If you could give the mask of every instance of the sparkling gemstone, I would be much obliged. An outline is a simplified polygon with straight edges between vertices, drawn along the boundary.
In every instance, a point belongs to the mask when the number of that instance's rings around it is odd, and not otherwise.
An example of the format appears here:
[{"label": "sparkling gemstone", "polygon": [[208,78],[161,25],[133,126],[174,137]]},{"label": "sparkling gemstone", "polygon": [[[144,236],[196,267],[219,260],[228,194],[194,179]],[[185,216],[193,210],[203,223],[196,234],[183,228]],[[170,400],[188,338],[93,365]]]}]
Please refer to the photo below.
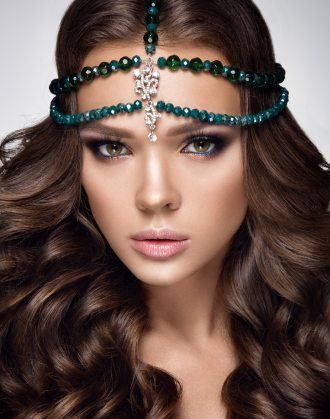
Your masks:
[{"label": "sparkling gemstone", "polygon": [[215,76],[218,76],[222,74],[224,68],[222,64],[219,60],[214,60],[211,64],[210,73]]},{"label": "sparkling gemstone", "polygon": [[112,71],[117,71],[119,69],[119,65],[118,61],[114,60],[113,59],[110,63],[110,67]]},{"label": "sparkling gemstone", "polygon": [[145,49],[148,54],[151,54],[155,52],[155,46],[153,44],[150,44],[146,45]]},{"label": "sparkling gemstone", "polygon": [[206,71],[210,71],[211,69],[211,62],[209,60],[205,60],[203,64],[203,69]]},{"label": "sparkling gemstone", "polygon": [[160,0],[148,0],[147,5],[148,8],[152,7],[156,7],[159,11],[161,4]]},{"label": "sparkling gemstone", "polygon": [[251,85],[253,82],[255,76],[253,72],[251,71],[245,71],[245,80],[243,82],[244,85]]},{"label": "sparkling gemstone", "polygon": [[199,119],[202,121],[206,121],[208,116],[208,114],[206,110],[203,110],[199,112]]},{"label": "sparkling gemstone", "polygon": [[182,111],[181,107],[177,106],[178,107],[175,107],[173,111],[174,115],[178,117],[181,116],[182,112]]},{"label": "sparkling gemstone", "polygon": [[239,77],[238,81],[243,82],[245,79],[246,73],[244,71],[240,71]]},{"label": "sparkling gemstone", "polygon": [[95,110],[91,110],[89,114],[90,120],[94,120],[95,118]]},{"label": "sparkling gemstone", "polygon": [[255,75],[255,79],[254,77],[253,85],[257,86],[258,87],[263,87],[263,86],[265,82],[265,78],[263,74],[259,73],[258,73],[256,74]]},{"label": "sparkling gemstone", "polygon": [[186,69],[190,67],[189,66],[190,64],[188,59],[182,59],[180,63],[180,65],[182,69]]},{"label": "sparkling gemstone", "polygon": [[153,23],[148,23],[150,24],[147,24],[146,28],[149,33],[150,31],[153,32],[157,30],[157,25]]},{"label": "sparkling gemstone", "polygon": [[153,77],[157,79],[160,77],[160,73],[158,71],[154,71],[152,74],[152,78]]},{"label": "sparkling gemstone", "polygon": [[125,109],[125,105],[123,103],[119,103],[117,106],[117,113],[124,113]]},{"label": "sparkling gemstone", "polygon": [[191,115],[191,111],[190,108],[186,107],[184,109],[183,107],[182,114],[183,116],[187,118]]},{"label": "sparkling gemstone", "polygon": [[151,133],[148,135],[148,139],[153,142],[157,140],[157,136],[153,133]]},{"label": "sparkling gemstone", "polygon": [[238,80],[240,73],[239,69],[235,66],[231,66],[233,67],[230,67],[230,71],[228,75],[228,79],[234,82]]},{"label": "sparkling gemstone", "polygon": [[211,123],[215,122],[215,114],[211,112],[211,113],[208,114],[207,121]]},{"label": "sparkling gemstone", "polygon": [[158,14],[150,13],[146,15],[145,20],[146,24],[148,24],[152,23],[157,25],[159,22],[159,16]]},{"label": "sparkling gemstone", "polygon": [[79,80],[77,76],[77,74],[72,74],[69,78],[70,82],[73,87],[78,87],[82,84]]},{"label": "sparkling gemstone", "polygon": [[174,70],[173,71],[178,69],[180,65],[180,58],[176,55],[171,55],[171,56],[167,58],[167,65],[170,70]]},{"label": "sparkling gemstone", "polygon": [[99,108],[95,110],[95,119],[101,119],[103,116],[101,112],[101,108],[100,110]]},{"label": "sparkling gemstone", "polygon": [[248,125],[248,118],[245,114],[245,116],[242,116],[241,119],[241,125],[244,126]]},{"label": "sparkling gemstone", "polygon": [[140,110],[142,107],[142,102],[140,100],[136,100],[134,103],[134,107],[136,110]]},{"label": "sparkling gemstone", "polygon": [[157,61],[157,65],[161,68],[165,68],[165,67],[167,63],[166,59],[163,57],[159,57]]},{"label": "sparkling gemstone", "polygon": [[128,103],[125,105],[125,109],[127,113],[131,113],[134,112],[134,105],[130,103]]},{"label": "sparkling gemstone", "polygon": [[141,76],[141,71],[139,69],[135,69],[133,72],[133,77],[136,78],[140,78]]},{"label": "sparkling gemstone", "polygon": [[141,58],[137,55],[132,58],[132,62],[134,66],[139,66],[141,63]]},{"label": "sparkling gemstone", "polygon": [[154,87],[150,88],[150,92],[149,90],[150,94],[150,95],[154,96],[157,92],[157,89]]},{"label": "sparkling gemstone", "polygon": [[217,124],[217,125],[222,123],[222,115],[220,114],[216,114],[215,119],[215,124]]},{"label": "sparkling gemstone", "polygon": [[248,120],[248,124],[250,125],[253,124],[253,116],[251,115],[247,115]]},{"label": "sparkling gemstone", "polygon": [[52,94],[57,95],[58,93],[57,87],[58,79],[54,79],[50,84],[49,89]]},{"label": "sparkling gemstone", "polygon": [[92,68],[90,67],[84,67],[82,71],[81,70],[81,75],[84,81],[90,81],[94,80],[95,76],[92,71]]},{"label": "sparkling gemstone", "polygon": [[165,108],[165,103],[162,101],[158,101],[156,107],[158,111],[163,111]]},{"label": "sparkling gemstone", "polygon": [[192,72],[196,73],[202,70],[203,66],[203,63],[201,59],[197,57],[190,60],[190,64],[189,67]]},{"label": "sparkling gemstone", "polygon": [[66,82],[65,78],[63,78],[59,80],[59,85],[61,92],[66,92],[70,90],[70,88]]},{"label": "sparkling gemstone", "polygon": [[193,119],[197,119],[199,116],[199,110],[197,109],[193,109],[191,112],[191,116]]},{"label": "sparkling gemstone", "polygon": [[150,31],[148,32],[146,32],[144,36],[144,41],[149,44],[156,44],[158,40],[158,36],[156,32]]},{"label": "sparkling gemstone", "polygon": [[229,119],[229,118],[227,114],[223,114],[225,115],[222,115],[222,124],[226,125],[227,123],[228,125]]},{"label": "sparkling gemstone", "polygon": [[98,70],[100,75],[106,77],[108,77],[112,72],[111,68],[109,63],[105,62],[103,62],[99,65]]},{"label": "sparkling gemstone", "polygon": [[132,61],[129,57],[125,56],[119,60],[119,68],[124,71],[127,72],[131,69],[133,65]]},{"label": "sparkling gemstone", "polygon": [[98,66],[94,66],[93,68],[92,66],[92,71],[95,76],[99,76],[100,75]]},{"label": "sparkling gemstone", "polygon": [[241,124],[241,117],[237,116],[233,117],[235,118],[235,124],[236,126],[240,126]]},{"label": "sparkling gemstone", "polygon": [[107,107],[103,107],[101,111],[102,116],[105,117],[109,115],[109,111],[108,113],[109,108]]},{"label": "sparkling gemstone", "polygon": [[173,112],[174,107],[172,103],[167,103],[165,106],[165,112],[168,113],[169,113]]},{"label": "sparkling gemstone", "polygon": [[230,67],[228,66],[223,66],[222,73],[222,74],[224,77],[228,77],[230,71]]},{"label": "sparkling gemstone", "polygon": [[158,12],[158,8],[154,7],[150,7],[149,9],[148,7],[148,14],[158,14],[159,10]]}]

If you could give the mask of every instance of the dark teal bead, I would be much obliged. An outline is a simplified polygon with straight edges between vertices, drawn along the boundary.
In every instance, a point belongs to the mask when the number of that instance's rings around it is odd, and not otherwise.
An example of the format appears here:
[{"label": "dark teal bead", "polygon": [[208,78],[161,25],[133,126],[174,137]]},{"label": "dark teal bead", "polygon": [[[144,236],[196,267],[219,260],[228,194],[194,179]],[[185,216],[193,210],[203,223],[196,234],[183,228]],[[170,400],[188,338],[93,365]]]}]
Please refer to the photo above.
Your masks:
[{"label": "dark teal bead", "polygon": [[215,124],[222,124],[222,115],[220,114],[216,114],[215,119]]},{"label": "dark teal bead", "polygon": [[117,106],[117,113],[124,113],[125,111],[125,105],[123,103],[119,103]]},{"label": "dark teal bead", "polygon": [[55,95],[59,94],[59,92],[57,88],[58,79],[54,79],[50,84],[49,89],[51,93]]},{"label": "dark teal bead", "polygon": [[245,79],[246,73],[244,71],[240,71],[238,81],[243,82]]},{"label": "dark teal bead", "polygon": [[99,76],[100,75],[98,66],[94,66],[93,68],[92,66],[92,71],[95,76]]},{"label": "dark teal bead", "polygon": [[242,116],[241,119],[241,125],[244,126],[248,125],[248,118],[245,114],[245,116]]},{"label": "dark teal bead", "polygon": [[78,120],[80,124],[81,123],[85,122],[84,113],[80,113],[78,116]]},{"label": "dark teal bead", "polygon": [[155,7],[150,7],[148,10],[148,14],[158,14],[159,12],[157,8]]},{"label": "dark teal bead", "polygon": [[92,120],[96,119],[95,116],[95,110],[91,110],[89,113],[90,120]]},{"label": "dark teal bead", "polygon": [[77,74],[72,74],[69,78],[71,85],[76,88],[80,86],[81,86],[82,82],[80,82],[77,76]]},{"label": "dark teal bead", "polygon": [[241,117],[237,116],[233,117],[235,118],[235,124],[236,126],[240,126],[241,124]]},{"label": "dark teal bead", "polygon": [[71,125],[71,116],[69,115],[65,115],[64,118],[64,124],[69,125]]},{"label": "dark teal bead", "polygon": [[134,102],[134,106],[135,110],[140,110],[142,107],[142,102],[139,100],[137,100]]},{"label": "dark teal bead", "polygon": [[79,123],[79,114],[75,114],[73,115],[74,125],[80,124]]},{"label": "dark teal bead", "polygon": [[197,73],[201,71],[203,67],[203,63],[201,59],[197,57],[190,60],[189,67],[192,72]]},{"label": "dark teal bead", "polygon": [[227,125],[229,121],[229,116],[227,114],[223,114],[225,115],[222,115],[222,124]]},{"label": "dark teal bead", "polygon": [[122,71],[127,72],[131,69],[133,65],[132,61],[129,57],[125,56],[119,60],[119,67]]},{"label": "dark teal bead", "polygon": [[118,61],[114,60],[113,59],[110,63],[110,67],[112,71],[117,71],[119,69],[119,65]]},{"label": "dark teal bead", "polygon": [[253,125],[257,125],[259,123],[259,119],[258,119],[257,115],[253,115]]},{"label": "dark teal bead", "polygon": [[228,79],[234,82],[235,82],[239,79],[240,71],[237,66],[232,66],[231,68],[230,66],[230,71],[228,75]]},{"label": "dark teal bead", "polygon": [[207,121],[210,123],[214,123],[215,121],[215,114],[211,112],[211,113],[208,114]]},{"label": "dark teal bead", "polygon": [[184,69],[188,69],[190,65],[189,60],[187,59],[182,59],[180,63],[181,68]]},{"label": "dark teal bead", "polygon": [[191,111],[190,108],[186,107],[184,109],[183,107],[182,114],[185,118],[187,118],[191,115]]},{"label": "dark teal bead", "polygon": [[133,65],[137,67],[140,65],[142,60],[141,59],[138,55],[137,55],[133,57],[132,60]]},{"label": "dark teal bead", "polygon": [[214,60],[211,64],[210,73],[215,76],[219,76],[219,75],[223,74],[223,70],[224,68],[222,63],[218,60]]},{"label": "dark teal bead", "polygon": [[159,111],[163,111],[165,108],[165,103],[162,101],[158,101],[156,107],[157,110]]},{"label": "dark teal bead", "polygon": [[259,123],[261,123],[265,121],[264,113],[263,112],[259,112],[261,113],[257,113],[259,114],[257,115]]},{"label": "dark teal bead", "polygon": [[172,103],[167,103],[165,106],[165,112],[168,113],[169,113],[173,112],[174,107]]},{"label": "dark teal bead", "polygon": [[133,113],[134,111],[134,105],[130,103],[127,103],[125,106],[125,111],[128,113]]},{"label": "dark teal bead", "polygon": [[147,23],[146,30],[149,32],[153,32],[157,30],[157,25],[152,23],[148,24]]},{"label": "dark teal bead", "polygon": [[259,86],[261,81],[260,79],[260,75],[256,73],[253,81],[253,85],[257,86],[259,87],[261,86]]},{"label": "dark teal bead", "polygon": [[228,66],[223,66],[222,72],[222,76],[227,77],[228,77],[228,76],[230,72],[230,67]]},{"label": "dark teal bead", "polygon": [[235,125],[235,117],[233,116],[229,116],[228,125],[232,126]]},{"label": "dark teal bead", "polygon": [[84,81],[88,81],[89,82],[93,80],[94,80],[95,76],[92,71],[92,68],[90,67],[84,67],[82,71],[81,70],[81,75]]},{"label": "dark teal bead", "polygon": [[274,86],[276,82],[276,78],[274,74],[272,73],[266,73],[264,74],[265,78],[265,86],[270,87]]},{"label": "dark teal bead", "polygon": [[263,74],[259,73],[258,72],[255,76],[255,78],[253,82],[253,86],[254,85],[258,87],[263,87],[265,83],[265,76]]},{"label": "dark teal bead", "polygon": [[167,64],[167,62],[165,58],[163,57],[159,57],[157,61],[157,65],[161,68],[165,68],[165,67]]},{"label": "dark teal bead", "polygon": [[70,90],[72,87],[71,83],[70,82],[70,77],[65,77],[64,79],[64,83],[66,87]]},{"label": "dark teal bead", "polygon": [[251,85],[253,83],[255,76],[253,72],[251,71],[245,71],[245,78],[243,82],[244,85]]},{"label": "dark teal bead", "polygon": [[90,112],[88,111],[87,110],[84,114],[84,120],[87,121],[85,122],[90,121]]},{"label": "dark teal bead", "polygon": [[173,71],[178,69],[180,65],[180,58],[176,55],[171,55],[171,56],[167,58],[167,65],[169,69]]},{"label": "dark teal bead", "polygon": [[251,115],[247,115],[248,120],[248,124],[251,125],[253,124],[253,116]]},{"label": "dark teal bead", "polygon": [[107,117],[109,114],[108,110],[110,109],[107,107],[103,107],[101,111],[101,114],[103,117]]},{"label": "dark teal bead", "polygon": [[148,0],[147,5],[148,8],[152,7],[156,7],[159,10],[161,6],[161,4],[160,0]]},{"label": "dark teal bead", "polygon": [[265,119],[267,120],[271,118],[271,114],[269,110],[265,110],[267,111],[264,111]]},{"label": "dark teal bead", "polygon": [[199,119],[202,121],[206,121],[208,116],[208,114],[206,110],[203,110],[199,112]]},{"label": "dark teal bead", "polygon": [[105,62],[101,62],[98,68],[99,72],[100,75],[104,77],[108,77],[112,72],[111,68],[109,63]]},{"label": "dark teal bead", "polygon": [[71,89],[70,88],[66,82],[66,80],[67,79],[63,78],[59,80],[59,84],[61,92],[67,92]]},{"label": "dark teal bead", "polygon": [[157,25],[159,22],[159,16],[158,14],[150,13],[152,14],[147,14],[145,18],[146,25],[147,24],[148,24],[152,23]]},{"label": "dark teal bead", "polygon": [[77,74],[77,78],[80,83],[83,83],[84,81],[84,79],[82,77],[81,72],[78,72]]},{"label": "dark teal bead", "polygon": [[154,53],[156,49],[154,45],[153,44],[149,44],[147,45],[146,45],[145,49],[148,54],[150,54]]},{"label": "dark teal bead", "polygon": [[193,109],[191,112],[191,116],[193,119],[197,119],[199,116],[199,110],[197,109]]},{"label": "dark teal bead", "polygon": [[211,62],[208,60],[207,60],[203,62],[203,69],[206,71],[210,71],[211,69]]},{"label": "dark teal bead", "polygon": [[95,119],[101,119],[103,117],[102,112],[100,108],[99,108],[95,110]]},{"label": "dark teal bead", "polygon": [[156,44],[158,41],[158,36],[156,32],[148,31],[150,32],[146,32],[143,39],[144,39],[145,42],[149,44]]},{"label": "dark teal bead", "polygon": [[178,106],[174,108],[173,111],[174,115],[178,117],[182,115],[182,108]]},{"label": "dark teal bead", "polygon": [[108,111],[110,115],[115,115],[119,112],[117,112],[117,108],[116,106],[112,106],[108,109],[110,110]]}]

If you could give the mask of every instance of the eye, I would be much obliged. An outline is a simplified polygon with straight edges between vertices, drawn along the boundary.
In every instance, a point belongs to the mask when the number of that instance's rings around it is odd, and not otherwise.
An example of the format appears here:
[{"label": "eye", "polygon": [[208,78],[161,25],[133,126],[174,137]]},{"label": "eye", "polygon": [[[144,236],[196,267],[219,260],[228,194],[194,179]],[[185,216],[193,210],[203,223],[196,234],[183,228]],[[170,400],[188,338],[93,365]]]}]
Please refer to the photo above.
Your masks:
[{"label": "eye", "polygon": [[181,152],[198,155],[205,155],[217,152],[224,145],[224,141],[220,138],[206,137],[195,137],[192,139],[186,139],[187,144]]},{"label": "eye", "polygon": [[106,157],[116,157],[122,155],[127,155],[128,153],[127,154],[128,149],[122,144],[117,142],[111,142],[97,147],[97,152],[103,156]]}]

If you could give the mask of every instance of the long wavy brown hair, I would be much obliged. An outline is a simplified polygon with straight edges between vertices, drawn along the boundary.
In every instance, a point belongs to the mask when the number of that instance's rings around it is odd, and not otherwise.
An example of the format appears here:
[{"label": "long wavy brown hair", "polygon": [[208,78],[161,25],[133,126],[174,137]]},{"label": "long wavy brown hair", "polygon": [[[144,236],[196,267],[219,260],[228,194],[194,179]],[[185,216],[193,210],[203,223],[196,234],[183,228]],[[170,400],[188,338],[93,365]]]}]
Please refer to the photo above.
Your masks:
[{"label": "long wavy brown hair", "polygon": [[[59,126],[48,117],[39,124],[6,136],[1,147],[0,232],[0,417],[8,419],[69,419],[170,418],[182,395],[181,382],[167,372],[139,360],[137,351],[139,339],[148,325],[148,309],[146,297],[141,284],[114,254],[93,219],[86,195],[80,183],[81,149],[78,128]],[[221,393],[231,419],[330,419],[330,296],[329,165],[296,123],[289,110],[285,110],[275,118],[259,125],[242,128],[245,182],[249,205],[245,219],[236,234],[225,260],[218,289],[230,314],[230,332],[240,363],[226,380]],[[158,28],[159,44],[171,45],[174,54],[176,44],[187,41],[219,50],[229,63],[258,72],[275,70],[274,54],[268,29],[259,11],[251,0],[163,0]],[[79,71],[84,57],[95,46],[114,40],[142,43],[145,26],[146,3],[140,0],[75,0],[65,13],[58,34],[56,56],[59,78]],[[278,99],[278,88],[263,89],[244,87],[240,89],[242,114],[255,113],[272,105]],[[76,112],[76,95],[71,93],[60,99],[61,111]]]}]

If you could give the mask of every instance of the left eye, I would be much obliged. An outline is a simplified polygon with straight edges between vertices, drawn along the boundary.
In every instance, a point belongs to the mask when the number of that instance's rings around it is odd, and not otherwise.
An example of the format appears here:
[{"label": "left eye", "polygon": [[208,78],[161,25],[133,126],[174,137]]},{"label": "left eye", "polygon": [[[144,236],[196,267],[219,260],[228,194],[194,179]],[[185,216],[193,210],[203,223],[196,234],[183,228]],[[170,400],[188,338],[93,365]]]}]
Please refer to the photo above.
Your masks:
[{"label": "left eye", "polygon": [[114,157],[125,154],[128,150],[125,146],[119,143],[107,143],[109,144],[104,144],[96,148],[101,155],[108,157]]},{"label": "left eye", "polygon": [[192,142],[185,147],[185,152],[199,154],[209,153],[215,149],[216,149],[216,147],[215,143],[208,141],[202,140],[198,140]]}]

